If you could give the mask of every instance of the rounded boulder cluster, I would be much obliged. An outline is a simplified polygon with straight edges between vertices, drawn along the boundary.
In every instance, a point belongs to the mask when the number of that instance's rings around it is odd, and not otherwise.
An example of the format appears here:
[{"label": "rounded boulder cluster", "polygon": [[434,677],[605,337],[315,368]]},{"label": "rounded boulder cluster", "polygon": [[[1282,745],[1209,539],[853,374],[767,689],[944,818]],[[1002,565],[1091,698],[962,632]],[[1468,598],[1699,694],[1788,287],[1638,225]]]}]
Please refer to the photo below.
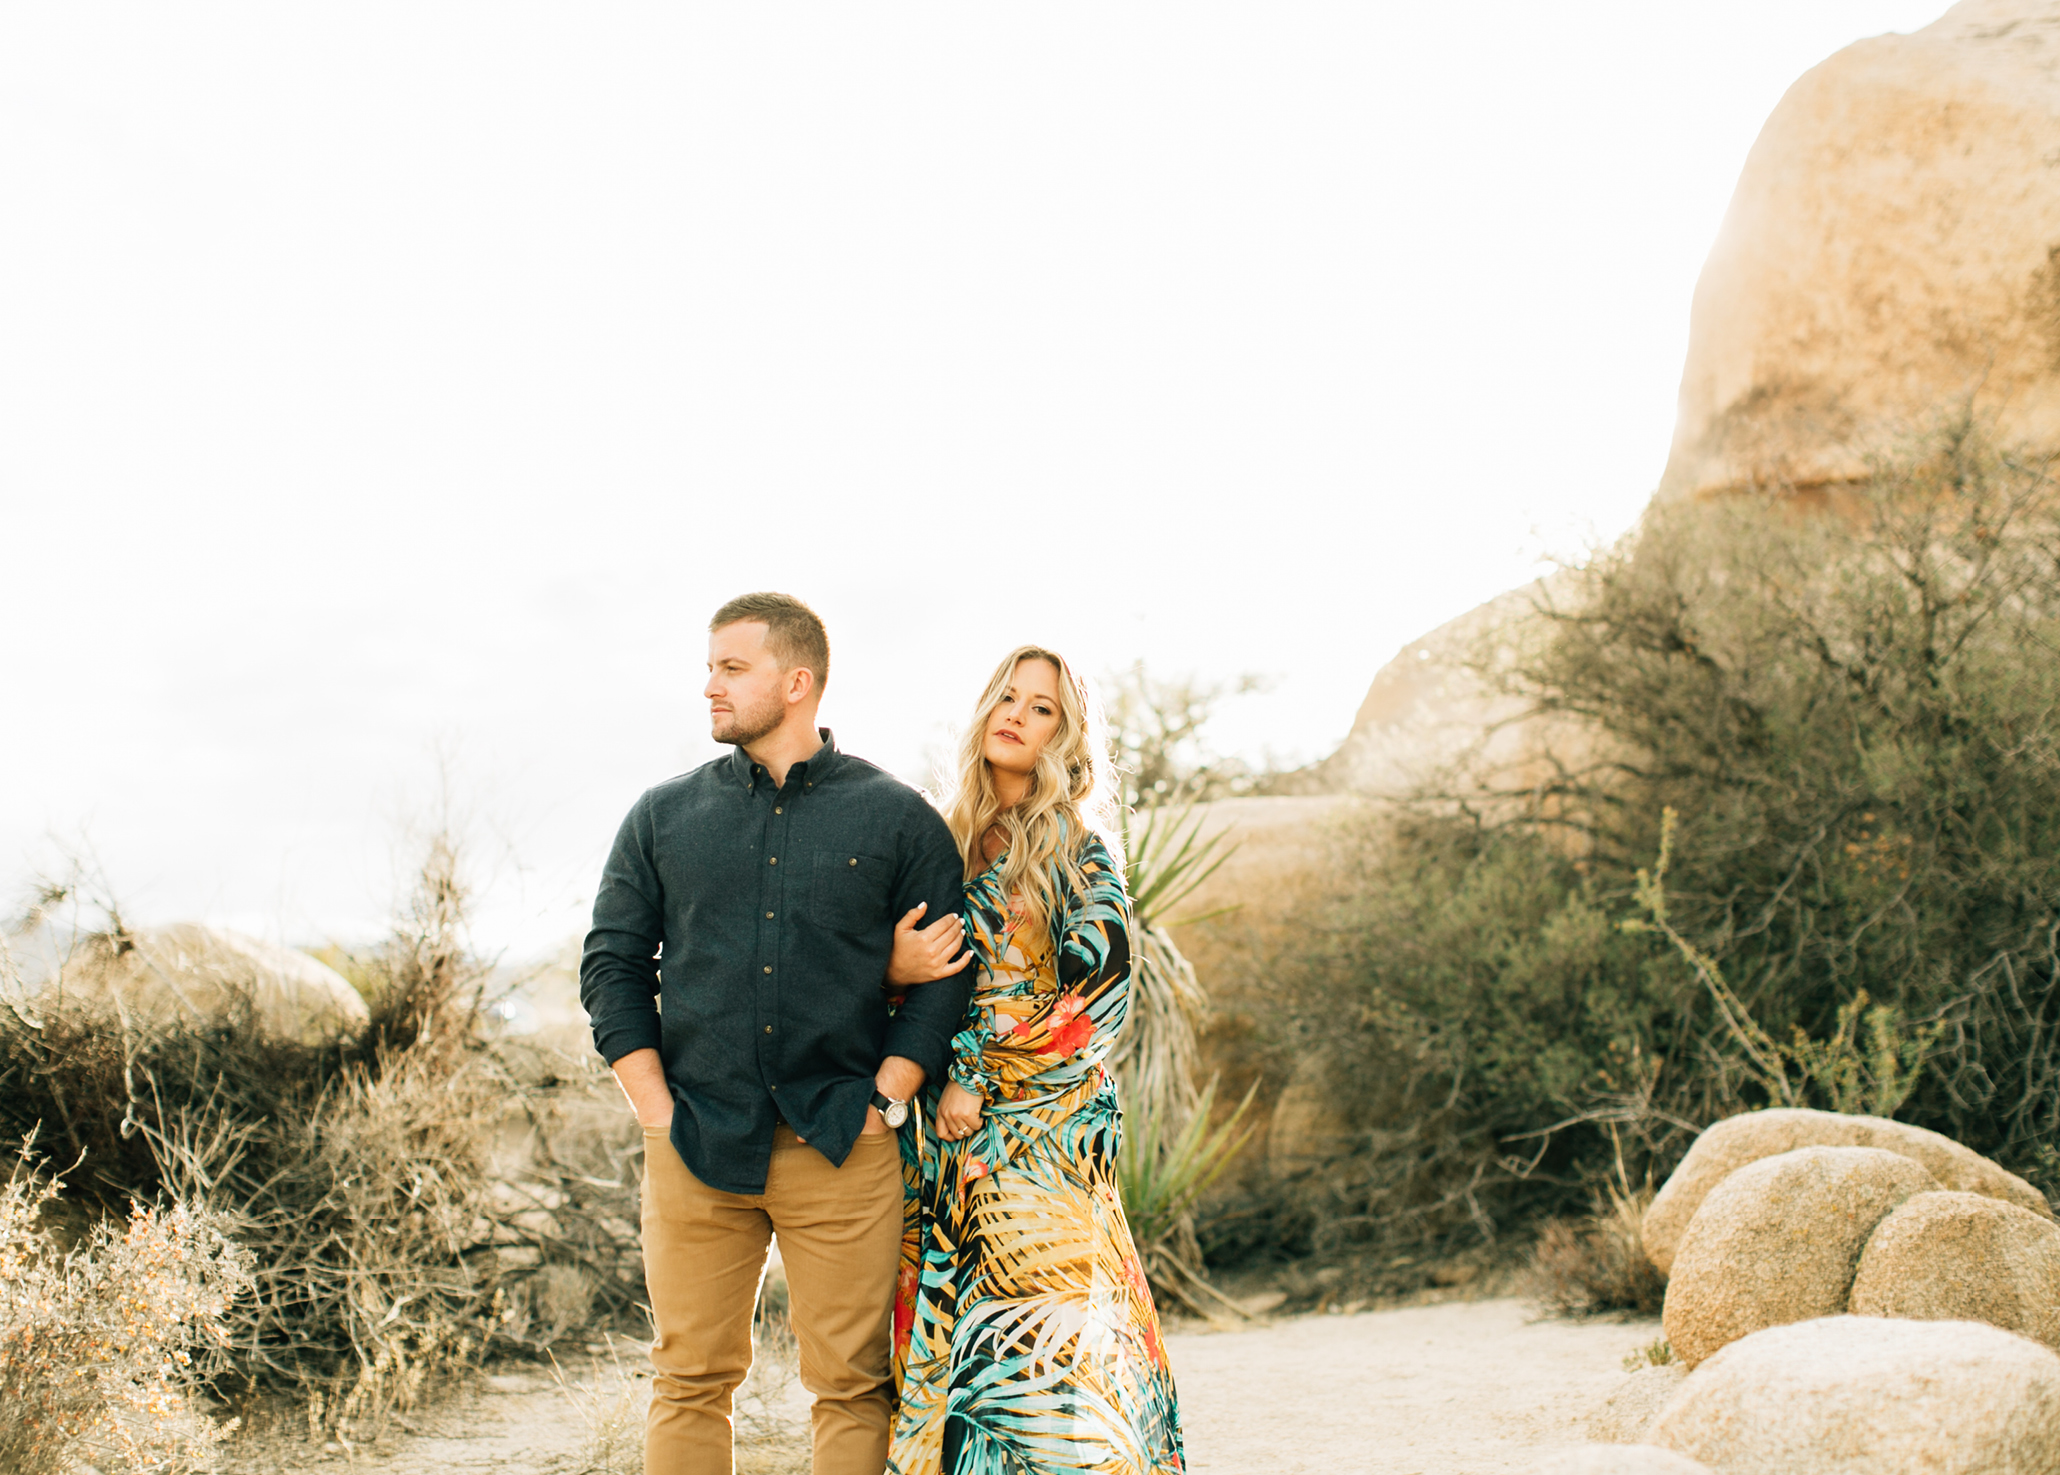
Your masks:
[{"label": "rounded boulder cluster", "polygon": [[1663,1319],[1673,1356],[1672,1381],[1653,1368],[1632,1377],[1590,1419],[1590,1437],[1616,1445],[1615,1457],[1584,1451],[1572,1470],[1666,1470],[1661,1453],[1727,1474],[1967,1475],[2060,1470],[2060,1226],[2037,1188],[1949,1138],[1885,1119],[1790,1108],[1737,1115],[1707,1128],[1657,1195],[1642,1228],[1648,1255],[1669,1274]]}]

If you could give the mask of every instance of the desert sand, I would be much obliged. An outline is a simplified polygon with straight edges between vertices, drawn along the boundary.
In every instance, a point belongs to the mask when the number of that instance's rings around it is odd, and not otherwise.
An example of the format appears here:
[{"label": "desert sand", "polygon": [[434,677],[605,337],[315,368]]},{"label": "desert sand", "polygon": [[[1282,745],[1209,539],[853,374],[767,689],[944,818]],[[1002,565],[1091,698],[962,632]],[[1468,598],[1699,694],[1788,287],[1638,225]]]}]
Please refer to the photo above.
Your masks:
[{"label": "desert sand", "polygon": [[[1280,1319],[1237,1330],[1173,1330],[1166,1338],[1182,1394],[1190,1469],[1198,1475],[1286,1475],[1321,1471],[1328,1475],[1490,1475],[1529,1469],[1543,1452],[1580,1442],[1584,1414],[1623,1377],[1622,1358],[1659,1336],[1657,1322],[1548,1322],[1522,1301],[1504,1299]],[[479,1390],[371,1449],[314,1451],[280,1463],[364,1466],[397,1475],[608,1475],[642,1469],[631,1448],[645,1387],[633,1352],[618,1362],[602,1356],[554,1377],[529,1370],[492,1375]],[[784,1379],[740,1413],[740,1430],[754,1441],[738,1461],[744,1475],[805,1472],[805,1396]]]}]

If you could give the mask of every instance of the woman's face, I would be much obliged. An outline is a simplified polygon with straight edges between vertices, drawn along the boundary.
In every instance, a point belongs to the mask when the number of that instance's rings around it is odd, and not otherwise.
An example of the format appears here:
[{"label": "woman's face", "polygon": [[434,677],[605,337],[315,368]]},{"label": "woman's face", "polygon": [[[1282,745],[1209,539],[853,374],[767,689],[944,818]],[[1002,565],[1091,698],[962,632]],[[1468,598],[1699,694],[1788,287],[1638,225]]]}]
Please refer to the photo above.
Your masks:
[{"label": "woman's face", "polygon": [[1059,674],[1050,662],[1040,658],[1026,658],[1017,664],[1010,684],[999,704],[988,713],[982,754],[992,768],[1024,777],[1032,773],[1038,753],[1059,729],[1061,718],[1058,698]]}]

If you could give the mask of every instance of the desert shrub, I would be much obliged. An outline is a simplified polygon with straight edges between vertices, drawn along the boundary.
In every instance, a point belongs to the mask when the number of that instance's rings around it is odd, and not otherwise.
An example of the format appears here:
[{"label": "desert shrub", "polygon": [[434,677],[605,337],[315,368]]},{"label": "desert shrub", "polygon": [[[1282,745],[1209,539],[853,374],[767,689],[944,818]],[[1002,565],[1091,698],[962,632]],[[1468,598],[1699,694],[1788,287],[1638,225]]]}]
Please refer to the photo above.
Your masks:
[{"label": "desert shrub", "polygon": [[64,1184],[35,1170],[30,1145],[25,1143],[0,1194],[0,1410],[0,1469],[20,1475],[55,1475],[87,1465],[105,1471],[186,1473],[214,1468],[217,1445],[230,1429],[208,1414],[202,1385],[227,1345],[225,1315],[248,1287],[247,1260],[206,1212],[176,1205],[161,1212],[136,1206],[124,1222],[103,1220],[67,1251],[42,1220]]},{"label": "desert shrub", "polygon": [[[1495,1242],[1512,1219],[1584,1212],[1603,1181],[1566,1160],[1570,1134],[1547,1130],[1605,1104],[1632,1118],[1633,1137],[1671,1130],[1648,1099],[1655,1071],[1638,1031],[1664,1016],[1679,988],[1663,956],[1616,926],[1609,900],[1574,861],[1532,835],[1495,836],[1473,825],[1407,814],[1364,835],[1341,900],[1313,922],[1308,936],[1328,964],[1301,974],[1287,1003],[1307,1047],[1336,1060],[1327,1076],[1353,1126],[1352,1150],[1292,1186],[1295,1204],[1310,1224],[1308,1247],[1323,1253],[1360,1239],[1449,1250],[1465,1242]],[[1607,1152],[1604,1130],[1592,1128],[1570,1136]]]},{"label": "desert shrub", "polygon": [[581,1031],[567,1041],[504,1041],[494,1051],[508,1082],[496,1160],[497,1234],[506,1292],[495,1332],[501,1339],[539,1351],[598,1326],[643,1331],[645,1288],[640,1239],[642,1137],[614,1078]]},{"label": "desert shrub", "polygon": [[[120,1217],[131,1203],[209,1202],[223,1230],[249,1252],[253,1293],[225,1308],[222,1325],[228,1355],[215,1384],[225,1394],[287,1390],[313,1398],[313,1423],[342,1431],[372,1431],[492,1346],[531,1352],[629,1305],[623,1262],[634,1254],[634,1220],[582,1214],[583,1205],[634,1193],[634,1170],[616,1159],[612,1185],[567,1119],[592,1082],[541,1073],[485,1033],[481,1005],[489,969],[464,945],[464,895],[456,849],[438,837],[388,940],[338,960],[373,1010],[367,1039],[320,1050],[282,1042],[256,1030],[249,1008],[173,1028],[133,1031],[121,1015],[73,1001],[0,1011],[0,1131],[41,1131],[53,1150],[78,1157],[76,1201],[88,1219]],[[112,908],[79,945],[120,948],[125,934]]]},{"label": "desert shrub", "polygon": [[[1554,580],[1481,668],[1521,701],[1542,745],[1517,768],[1417,796],[1367,831],[1349,901],[1316,922],[1327,960],[1292,1007],[1299,1040],[1337,1051],[1363,1097],[1358,1148],[1325,1177],[1318,1237],[1492,1238],[1548,1215],[1579,1215],[1612,1172],[1618,1138],[1635,1176],[1665,1174],[1696,1128],[1726,1113],[1768,1103],[1887,1109],[2039,1176],[2060,1108],[2060,727],[2060,502],[2046,465],[2003,453],[1964,423],[1878,466],[1870,485],[1834,502],[1773,494],[1653,507],[1636,533]],[[1678,816],[1663,893],[1668,926],[1687,949],[1622,924],[1652,921],[1648,889],[1670,812]],[[1693,960],[1713,964],[1732,1005]]]}]

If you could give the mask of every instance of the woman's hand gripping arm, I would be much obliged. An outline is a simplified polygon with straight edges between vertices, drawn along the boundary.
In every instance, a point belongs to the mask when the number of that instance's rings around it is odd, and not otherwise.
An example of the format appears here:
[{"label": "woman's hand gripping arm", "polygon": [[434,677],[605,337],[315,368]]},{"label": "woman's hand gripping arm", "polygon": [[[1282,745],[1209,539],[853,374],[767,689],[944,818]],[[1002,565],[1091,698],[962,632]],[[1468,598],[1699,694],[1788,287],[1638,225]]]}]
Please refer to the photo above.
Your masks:
[{"label": "woman's hand gripping arm", "polygon": [[927,910],[927,901],[909,910],[895,927],[892,951],[884,979],[888,986],[898,989],[955,976],[972,957],[971,949],[964,946],[963,920],[956,914],[948,914],[920,930],[917,924]]}]

